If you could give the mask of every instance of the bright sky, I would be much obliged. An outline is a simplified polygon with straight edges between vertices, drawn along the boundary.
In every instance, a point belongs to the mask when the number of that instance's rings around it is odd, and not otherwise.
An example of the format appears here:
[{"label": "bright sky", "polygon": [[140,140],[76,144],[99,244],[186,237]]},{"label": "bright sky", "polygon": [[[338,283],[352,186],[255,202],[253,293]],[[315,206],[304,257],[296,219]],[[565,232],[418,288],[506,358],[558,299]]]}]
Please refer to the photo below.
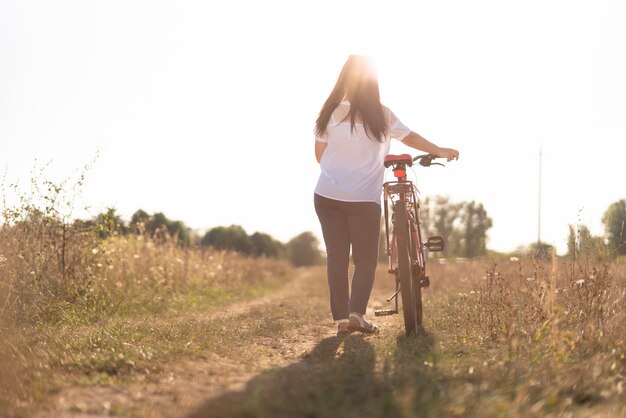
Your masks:
[{"label": "bright sky", "polygon": [[[537,239],[538,152],[543,147],[542,239],[566,251],[567,224],[585,223],[594,234],[603,234],[601,216],[610,204],[626,196],[624,161],[626,133],[626,3],[617,0],[563,1],[527,0],[522,2],[486,1],[256,1],[88,1],[0,0],[0,165],[8,181],[26,186],[34,163],[50,162],[50,178],[72,177],[100,151],[100,155],[88,175],[83,201],[95,212],[113,205],[127,220],[135,210],[158,211],[200,230],[220,225],[240,224],[249,232],[267,232],[283,242],[308,229],[322,237],[311,199],[319,171],[313,152],[313,123],[348,54],[368,54],[377,58],[382,99],[407,126],[439,145],[460,149],[461,159],[443,168],[416,170],[421,195],[447,195],[454,201],[475,200],[483,203],[493,220],[488,247],[505,252]],[[410,151],[399,143],[393,151]]]}]

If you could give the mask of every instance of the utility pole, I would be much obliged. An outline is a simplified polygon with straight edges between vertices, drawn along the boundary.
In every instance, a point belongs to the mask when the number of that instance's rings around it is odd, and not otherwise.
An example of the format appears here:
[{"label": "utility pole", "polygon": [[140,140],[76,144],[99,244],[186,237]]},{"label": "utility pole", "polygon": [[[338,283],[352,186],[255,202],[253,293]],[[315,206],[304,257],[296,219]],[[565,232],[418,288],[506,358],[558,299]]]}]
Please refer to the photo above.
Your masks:
[{"label": "utility pole", "polygon": [[542,145],[540,145],[539,154],[539,165],[538,188],[538,224],[537,228],[538,228],[537,232],[538,236],[537,241],[537,245],[538,251],[541,247],[541,200],[542,178]]}]

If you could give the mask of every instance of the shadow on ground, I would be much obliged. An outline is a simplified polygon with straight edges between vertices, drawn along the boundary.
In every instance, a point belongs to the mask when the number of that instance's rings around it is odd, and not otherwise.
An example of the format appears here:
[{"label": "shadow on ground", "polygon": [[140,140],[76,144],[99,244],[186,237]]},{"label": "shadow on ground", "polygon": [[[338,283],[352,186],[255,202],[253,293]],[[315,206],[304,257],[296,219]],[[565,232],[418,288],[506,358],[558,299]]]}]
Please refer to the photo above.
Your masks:
[{"label": "shadow on ground", "polygon": [[190,414],[187,418],[232,417],[370,417],[435,416],[439,410],[439,391],[424,360],[432,348],[432,338],[427,335],[417,339],[398,338],[396,346],[389,344],[389,351],[384,352],[377,362],[375,347],[367,339],[376,337],[363,337],[358,334],[345,337],[330,337],[320,341],[316,347],[298,363],[283,368],[267,371],[252,379],[242,391],[230,392],[206,402]]}]

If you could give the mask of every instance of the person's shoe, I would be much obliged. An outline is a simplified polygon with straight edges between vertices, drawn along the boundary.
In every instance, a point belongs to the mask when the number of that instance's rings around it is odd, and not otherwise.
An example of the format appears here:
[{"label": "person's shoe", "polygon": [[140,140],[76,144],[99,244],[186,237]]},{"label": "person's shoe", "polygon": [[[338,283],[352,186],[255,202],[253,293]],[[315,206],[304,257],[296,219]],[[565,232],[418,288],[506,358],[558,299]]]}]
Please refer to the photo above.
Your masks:
[{"label": "person's shoe", "polygon": [[350,334],[352,332],[349,327],[349,322],[340,322],[338,325],[337,336],[341,336]]},{"label": "person's shoe", "polygon": [[351,313],[349,318],[348,329],[351,331],[358,331],[366,333],[374,333],[379,332],[380,328],[376,325],[371,323],[365,319],[364,319],[362,315],[358,313]]}]

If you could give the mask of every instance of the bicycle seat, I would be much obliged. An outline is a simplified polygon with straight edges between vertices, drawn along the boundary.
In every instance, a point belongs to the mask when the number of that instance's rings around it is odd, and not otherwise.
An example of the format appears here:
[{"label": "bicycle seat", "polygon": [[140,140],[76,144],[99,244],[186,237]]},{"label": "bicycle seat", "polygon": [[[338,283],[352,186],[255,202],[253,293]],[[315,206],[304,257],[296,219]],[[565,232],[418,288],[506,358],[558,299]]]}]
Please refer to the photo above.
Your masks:
[{"label": "bicycle seat", "polygon": [[409,167],[412,166],[413,160],[411,155],[407,154],[403,154],[399,155],[389,155],[385,156],[384,161],[384,166],[387,168],[393,165],[400,163],[404,164]]}]

